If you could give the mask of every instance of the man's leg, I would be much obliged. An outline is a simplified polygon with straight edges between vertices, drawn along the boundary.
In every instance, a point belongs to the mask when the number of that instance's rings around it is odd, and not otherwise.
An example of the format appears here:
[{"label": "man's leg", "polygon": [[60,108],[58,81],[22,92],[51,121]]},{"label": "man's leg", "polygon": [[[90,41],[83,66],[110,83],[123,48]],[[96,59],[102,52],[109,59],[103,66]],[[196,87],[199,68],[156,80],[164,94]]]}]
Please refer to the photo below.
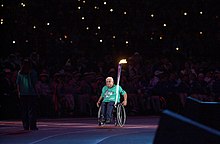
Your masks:
[{"label": "man's leg", "polygon": [[107,105],[106,119],[106,123],[110,123],[111,122],[113,107],[114,109],[114,102],[109,102]]},{"label": "man's leg", "polygon": [[27,97],[23,96],[22,95],[20,99],[21,107],[22,121],[23,126],[24,130],[29,130],[29,123],[28,108],[28,101]]},{"label": "man's leg", "polygon": [[106,116],[106,107],[107,103],[103,102],[101,104],[101,113],[100,118],[102,122],[105,122]]},{"label": "man's leg", "polygon": [[30,130],[38,130],[37,125],[37,97],[33,96],[29,98],[29,107],[28,105],[29,109],[29,118],[30,126]]}]

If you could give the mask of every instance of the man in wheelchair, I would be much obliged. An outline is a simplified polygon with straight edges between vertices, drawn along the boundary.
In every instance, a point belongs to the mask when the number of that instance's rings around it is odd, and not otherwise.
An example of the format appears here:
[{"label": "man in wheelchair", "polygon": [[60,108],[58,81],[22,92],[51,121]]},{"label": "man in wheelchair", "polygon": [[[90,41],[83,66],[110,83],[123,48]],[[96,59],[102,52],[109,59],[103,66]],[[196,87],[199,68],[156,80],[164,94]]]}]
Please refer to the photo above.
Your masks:
[{"label": "man in wheelchair", "polygon": [[[115,105],[116,97],[116,86],[112,77],[107,77],[106,80],[106,85],[102,88],[102,92],[100,97],[99,98],[97,102],[97,107],[99,107],[100,103],[101,103],[101,116],[100,118],[103,123],[111,123],[112,116],[112,112]],[[118,94],[117,103],[120,103],[121,95],[123,96],[123,100],[122,104],[125,106],[127,105],[127,93],[123,90],[121,86],[119,86],[118,90]],[[101,102],[102,101],[102,104]]]}]

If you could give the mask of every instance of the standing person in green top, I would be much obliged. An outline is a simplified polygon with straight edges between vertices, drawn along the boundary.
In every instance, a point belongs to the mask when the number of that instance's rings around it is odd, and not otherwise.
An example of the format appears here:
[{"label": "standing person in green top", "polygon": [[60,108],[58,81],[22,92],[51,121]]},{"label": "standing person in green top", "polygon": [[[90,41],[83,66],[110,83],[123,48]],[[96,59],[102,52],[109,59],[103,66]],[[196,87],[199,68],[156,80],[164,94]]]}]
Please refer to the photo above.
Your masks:
[{"label": "standing person in green top", "polygon": [[16,82],[17,86],[18,97],[19,97],[21,105],[22,117],[22,121],[24,130],[38,130],[37,125],[37,116],[36,118],[37,112],[37,94],[35,89],[35,85],[37,81],[38,77],[37,78],[37,73],[32,67],[31,61],[28,59],[24,59],[22,66],[18,73]]},{"label": "standing person in green top", "polygon": [[[101,120],[101,121],[106,123],[110,123],[111,122],[112,114],[112,110],[113,110],[116,98],[116,86],[112,77],[107,77],[106,80],[106,85],[102,88],[102,92],[101,95],[98,100],[97,104],[98,108],[101,102]],[[119,86],[118,92],[118,96],[117,103],[121,102],[120,101],[120,95],[122,95],[124,99],[123,100],[122,104],[125,106],[127,105],[127,93],[123,90],[121,86]],[[102,100],[102,104],[101,101],[101,99]]]}]

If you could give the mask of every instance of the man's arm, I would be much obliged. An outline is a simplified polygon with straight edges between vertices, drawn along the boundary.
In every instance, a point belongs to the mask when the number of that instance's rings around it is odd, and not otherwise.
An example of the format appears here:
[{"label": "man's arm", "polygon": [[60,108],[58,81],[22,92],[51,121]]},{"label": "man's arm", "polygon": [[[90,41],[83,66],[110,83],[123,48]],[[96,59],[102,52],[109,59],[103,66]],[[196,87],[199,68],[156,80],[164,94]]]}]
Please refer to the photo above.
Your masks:
[{"label": "man's arm", "polygon": [[18,97],[20,100],[20,88],[18,84],[17,85],[17,91]]},{"label": "man's arm", "polygon": [[101,101],[103,98],[104,97],[100,96],[96,104],[97,106],[98,108]]},{"label": "man's arm", "polygon": [[127,104],[127,94],[126,92],[123,96],[124,99],[122,103],[125,107]]}]

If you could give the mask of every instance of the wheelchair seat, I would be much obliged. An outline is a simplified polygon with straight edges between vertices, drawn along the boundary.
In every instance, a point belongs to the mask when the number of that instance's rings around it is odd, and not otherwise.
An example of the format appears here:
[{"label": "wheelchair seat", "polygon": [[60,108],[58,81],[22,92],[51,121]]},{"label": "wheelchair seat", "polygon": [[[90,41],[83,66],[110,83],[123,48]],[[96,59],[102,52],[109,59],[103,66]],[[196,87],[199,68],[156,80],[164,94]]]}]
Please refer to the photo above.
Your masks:
[{"label": "wheelchair seat", "polygon": [[[117,106],[113,108],[112,115],[112,122],[114,122],[115,126],[118,126],[123,127],[126,121],[126,115],[125,106],[124,108],[123,104],[119,103],[116,105]],[[101,107],[99,107],[98,114],[98,125],[101,126],[105,125],[105,122],[102,122],[101,119]]]}]

